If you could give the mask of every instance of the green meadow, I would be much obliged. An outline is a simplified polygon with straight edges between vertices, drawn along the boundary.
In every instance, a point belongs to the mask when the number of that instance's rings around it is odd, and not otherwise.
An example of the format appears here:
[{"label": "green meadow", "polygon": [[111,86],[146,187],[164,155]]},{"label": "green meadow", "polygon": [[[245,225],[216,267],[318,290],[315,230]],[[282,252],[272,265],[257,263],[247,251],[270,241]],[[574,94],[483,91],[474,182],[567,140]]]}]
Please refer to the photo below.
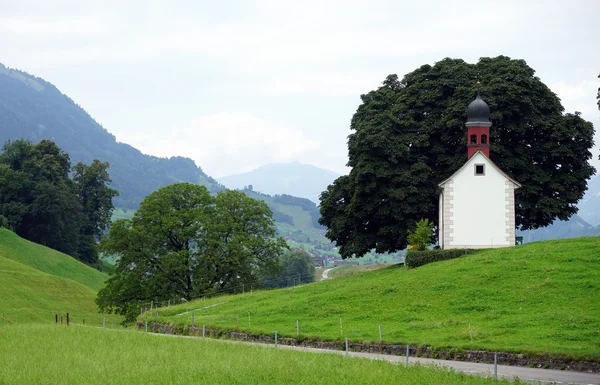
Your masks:
[{"label": "green meadow", "polygon": [[120,322],[122,318],[114,315],[100,315],[94,302],[98,291],[103,285],[107,275],[87,266],[71,257],[51,249],[28,241],[5,229],[0,229],[0,326],[18,323],[55,323],[55,314],[59,313],[65,315],[68,311],[71,315],[73,322],[84,322],[100,324],[105,317],[109,325]]},{"label": "green meadow", "polygon": [[113,331],[86,327],[43,325],[22,325],[1,329],[0,337],[0,384],[102,384],[275,384],[386,384],[395,383],[408,385],[433,384],[507,384],[511,382],[483,378],[436,368],[415,365],[407,367],[387,362],[349,357],[333,354],[294,351],[263,346],[254,346],[201,339],[175,338],[129,331]]},{"label": "green meadow", "polygon": [[272,335],[276,331],[282,336],[297,337],[296,321],[299,326],[299,337],[329,340],[341,340],[347,337],[352,341],[379,342],[378,325],[382,326],[383,343],[427,345],[437,348],[470,349],[524,353],[539,353],[600,361],[600,237],[539,242],[512,248],[487,250],[457,259],[435,263],[414,269],[396,266],[302,286],[197,300],[186,304],[160,309],[158,318],[154,312],[145,315],[148,319],[183,327],[190,325],[193,311],[195,324],[223,330],[238,330],[250,333]]}]

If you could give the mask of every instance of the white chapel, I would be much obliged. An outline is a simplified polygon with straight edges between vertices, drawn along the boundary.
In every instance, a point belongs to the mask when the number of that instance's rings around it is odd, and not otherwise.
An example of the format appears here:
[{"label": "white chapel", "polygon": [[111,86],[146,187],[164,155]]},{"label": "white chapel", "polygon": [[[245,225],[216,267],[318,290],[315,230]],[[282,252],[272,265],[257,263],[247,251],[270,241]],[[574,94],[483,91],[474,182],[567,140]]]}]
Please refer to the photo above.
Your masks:
[{"label": "white chapel", "polygon": [[439,197],[439,244],[442,249],[463,248],[488,248],[507,247],[515,245],[515,190],[522,186],[509,176],[490,160],[490,109],[486,102],[482,100],[478,92],[476,99],[467,107],[467,162],[451,176],[439,184],[442,190]]}]

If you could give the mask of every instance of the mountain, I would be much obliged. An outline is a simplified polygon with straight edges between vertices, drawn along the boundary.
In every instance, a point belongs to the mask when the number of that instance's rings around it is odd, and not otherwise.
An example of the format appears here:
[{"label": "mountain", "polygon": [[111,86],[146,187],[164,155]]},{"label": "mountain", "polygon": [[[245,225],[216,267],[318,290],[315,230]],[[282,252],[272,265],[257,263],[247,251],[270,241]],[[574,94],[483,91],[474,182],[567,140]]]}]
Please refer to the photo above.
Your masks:
[{"label": "mountain", "polygon": [[582,200],[578,203],[579,211],[578,215],[586,221],[593,225],[600,225],[600,175],[596,175],[588,181],[588,189]]},{"label": "mountain", "polygon": [[523,236],[524,243],[556,239],[571,238],[575,238],[585,236],[596,236],[600,235],[600,226],[593,226],[584,220],[579,215],[575,215],[567,221],[563,221],[557,220],[552,224],[546,227],[540,229],[517,232],[517,236]]},{"label": "mountain", "polygon": [[18,70],[8,68],[0,63],[0,145],[9,140],[26,139],[36,143],[43,139],[50,139],[70,155],[72,164],[80,161],[88,164],[94,159],[110,162],[111,185],[121,193],[115,200],[115,206],[126,208],[136,208],[141,200],[151,192],[163,186],[177,182],[187,182],[205,185],[213,192],[224,189],[215,180],[204,173],[191,159],[182,157],[162,158],[146,155],[129,145],[115,141],[115,137],[99,124],[82,108],[51,84],[40,78]]},{"label": "mountain", "polygon": [[600,235],[600,178],[597,174],[588,181],[588,189],[582,200],[578,202],[579,212],[567,221],[556,220],[552,225],[543,228],[521,232],[518,234],[524,237],[524,242],[528,242],[555,239],[564,238],[572,238],[584,236],[596,236]]},{"label": "mountain", "polygon": [[218,178],[218,181],[229,188],[236,189],[242,189],[250,185],[253,190],[270,195],[283,194],[310,199],[314,202],[319,202],[319,195],[340,175],[332,171],[314,166],[291,161],[290,163],[281,163],[269,164],[258,168],[250,172]]}]

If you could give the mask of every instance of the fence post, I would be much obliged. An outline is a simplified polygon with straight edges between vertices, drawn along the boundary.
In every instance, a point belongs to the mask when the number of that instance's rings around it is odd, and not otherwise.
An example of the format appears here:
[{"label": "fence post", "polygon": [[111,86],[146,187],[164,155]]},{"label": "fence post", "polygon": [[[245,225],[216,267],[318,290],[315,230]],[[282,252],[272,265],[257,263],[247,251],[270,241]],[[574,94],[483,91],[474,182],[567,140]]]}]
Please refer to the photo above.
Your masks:
[{"label": "fence post", "polygon": [[498,378],[497,369],[497,353],[494,353],[494,377]]},{"label": "fence post", "polygon": [[239,331],[239,316],[236,316],[236,331]]},{"label": "fence post", "polygon": [[191,321],[192,323],[192,327],[194,327],[194,313],[192,310],[192,317]]},{"label": "fence post", "polygon": [[346,356],[348,356],[349,352],[349,348],[348,339],[346,336],[345,340],[345,344]]},{"label": "fence post", "polygon": [[145,332],[148,332],[148,322],[146,319],[145,324]]},{"label": "fence post", "polygon": [[380,344],[382,344],[382,332],[381,325],[378,325],[379,332],[379,336]]},{"label": "fence post", "polygon": [[343,331],[342,318],[340,318],[340,336],[344,335],[343,334]]},{"label": "fence post", "polygon": [[68,313],[66,313],[66,321],[68,327],[70,324],[70,314]]},{"label": "fence post", "polygon": [[59,313],[55,314],[55,320],[56,324],[59,324],[59,314],[57,314]]},{"label": "fence post", "polygon": [[156,308],[156,316],[157,318],[159,314],[158,309],[159,308]]},{"label": "fence post", "polygon": [[151,305],[150,310],[154,309],[153,308],[153,301],[151,301]]},{"label": "fence post", "polygon": [[299,336],[299,322],[300,321],[296,320],[297,332],[297,336]]},{"label": "fence post", "polygon": [[275,347],[279,346],[278,345],[278,333],[279,332],[275,331]]},{"label": "fence post", "polygon": [[202,328],[202,337],[205,337],[205,325],[203,325]]},{"label": "fence post", "polygon": [[250,329],[251,325],[250,312],[248,312],[248,326]]},{"label": "fence post", "polygon": [[409,361],[409,345],[406,345],[406,364],[408,367]]}]

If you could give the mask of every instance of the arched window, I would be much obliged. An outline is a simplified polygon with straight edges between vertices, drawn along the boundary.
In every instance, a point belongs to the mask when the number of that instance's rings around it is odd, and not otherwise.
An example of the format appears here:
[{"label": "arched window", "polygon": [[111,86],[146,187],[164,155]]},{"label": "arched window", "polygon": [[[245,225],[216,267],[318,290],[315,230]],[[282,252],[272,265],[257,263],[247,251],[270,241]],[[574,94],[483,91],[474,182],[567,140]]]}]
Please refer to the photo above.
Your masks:
[{"label": "arched window", "polygon": [[487,144],[487,135],[485,134],[484,133],[481,137],[481,144]]},{"label": "arched window", "polygon": [[470,144],[476,144],[477,142],[477,135],[473,134],[470,137]]}]

